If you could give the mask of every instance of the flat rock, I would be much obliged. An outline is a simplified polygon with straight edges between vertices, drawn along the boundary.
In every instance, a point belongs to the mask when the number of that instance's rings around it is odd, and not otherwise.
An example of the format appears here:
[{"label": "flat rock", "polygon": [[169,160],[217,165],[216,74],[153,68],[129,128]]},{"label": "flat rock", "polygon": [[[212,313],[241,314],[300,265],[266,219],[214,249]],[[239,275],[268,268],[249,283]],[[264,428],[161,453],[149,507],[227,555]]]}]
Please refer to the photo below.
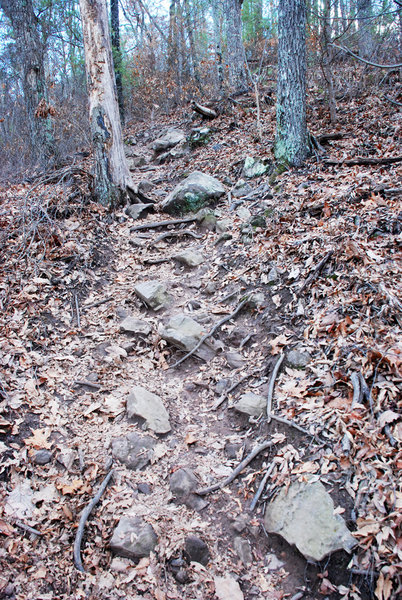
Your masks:
[{"label": "flat rock", "polygon": [[189,212],[195,212],[205,206],[209,205],[219,199],[225,192],[223,185],[215,178],[199,171],[195,171],[175,187],[162,204],[162,210],[171,214],[181,214]]},{"label": "flat rock", "polygon": [[296,350],[291,350],[286,357],[286,361],[289,366],[295,368],[303,368],[307,366],[311,361],[311,355],[307,352]]},{"label": "flat rock", "polygon": [[243,366],[244,366],[245,360],[243,356],[239,353],[234,351],[228,351],[225,356],[228,364],[231,368],[239,368]]},{"label": "flat rock", "polygon": [[252,192],[252,188],[249,183],[244,180],[245,179],[240,179],[235,185],[233,189],[232,190],[232,196],[236,198],[240,198],[245,196],[251,193]]},{"label": "flat rock", "polygon": [[114,532],[110,544],[112,551],[117,555],[133,559],[137,559],[148,556],[154,549],[158,540],[155,532],[152,526],[138,517],[132,517],[122,516]]},{"label": "flat rock", "polygon": [[149,437],[143,437],[133,432],[123,437],[115,438],[112,442],[112,453],[114,458],[115,458],[124,464],[130,469],[137,470],[144,468],[150,461],[152,456],[153,448],[156,441]]},{"label": "flat rock", "polygon": [[[194,348],[205,333],[205,328],[190,317],[183,313],[179,313],[170,319],[166,326],[159,326],[159,332],[161,337],[171,344],[187,352],[191,351]],[[214,356],[214,351],[203,344],[195,354],[205,360],[208,360]]]},{"label": "flat rock", "polygon": [[151,332],[152,328],[148,322],[128,316],[120,323],[120,330],[126,333],[133,334],[142,334],[147,335]]},{"label": "flat rock", "polygon": [[252,416],[257,417],[261,415],[266,413],[266,406],[267,402],[266,398],[258,395],[251,392],[249,392],[242,395],[239,400],[234,406],[235,410],[242,413]]},{"label": "flat rock", "polygon": [[264,524],[267,532],[280,534],[288,543],[296,545],[299,551],[309,560],[320,561],[330,553],[343,549],[350,552],[357,542],[349,531],[342,517],[334,514],[334,505],[332,499],[321,482],[300,482],[296,481],[287,488],[281,490],[274,500],[267,507],[264,518]]},{"label": "flat rock", "polygon": [[265,163],[265,161],[248,156],[245,160],[243,168],[242,175],[247,178],[252,178],[260,176],[268,172],[272,167],[272,163]]},{"label": "flat rock", "polygon": [[197,267],[205,261],[204,256],[200,252],[188,249],[174,256],[173,258],[182,264],[188,267]]},{"label": "flat rock", "polygon": [[185,540],[185,550],[187,554],[190,561],[197,562],[205,566],[206,566],[209,560],[210,555],[209,550],[207,544],[203,540],[196,536],[190,535]]},{"label": "flat rock", "polygon": [[165,285],[156,280],[149,280],[138,284],[134,287],[134,291],[138,297],[146,303],[150,307],[155,310],[158,310],[169,305],[169,297]]},{"label": "flat rock", "polygon": [[160,152],[165,151],[175,146],[181,142],[185,141],[186,137],[184,131],[174,128],[169,128],[164,134],[153,142],[152,147],[155,152]]},{"label": "flat rock", "polygon": [[128,216],[135,220],[139,218],[141,217],[139,216],[144,216],[149,212],[153,210],[154,210],[154,205],[152,203],[148,203],[144,204],[138,203],[139,204],[134,204],[127,207],[126,211],[125,211]]},{"label": "flat rock", "polygon": [[234,540],[234,548],[242,563],[246,565],[252,563],[253,559],[250,545],[249,541],[237,535]]},{"label": "flat rock", "polygon": [[140,419],[144,421],[145,427],[150,429],[158,434],[163,434],[168,433],[171,429],[169,419],[169,415],[160,397],[140,386],[133,386],[127,399],[126,410],[127,408],[127,415],[129,419]]}]

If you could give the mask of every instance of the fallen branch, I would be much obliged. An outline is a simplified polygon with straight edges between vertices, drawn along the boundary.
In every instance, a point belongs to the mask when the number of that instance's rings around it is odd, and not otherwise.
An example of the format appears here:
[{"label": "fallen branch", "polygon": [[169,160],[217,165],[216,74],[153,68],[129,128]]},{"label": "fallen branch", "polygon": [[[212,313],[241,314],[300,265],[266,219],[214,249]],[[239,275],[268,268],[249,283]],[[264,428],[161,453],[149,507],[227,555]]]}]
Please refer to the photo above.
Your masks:
[{"label": "fallen branch", "polygon": [[391,103],[399,107],[402,107],[402,103],[399,102],[386,95],[384,95],[384,98]]},{"label": "fallen branch", "polygon": [[250,511],[254,510],[260,497],[264,491],[267,481],[273,470],[275,465],[275,461],[274,460],[268,468],[262,480],[256,493],[250,506]]},{"label": "fallen branch", "polygon": [[75,386],[79,386],[88,387],[95,390],[100,390],[102,386],[100,385],[87,380],[77,380],[73,382]]},{"label": "fallen branch", "polygon": [[394,69],[398,69],[402,67],[402,63],[399,63],[391,65],[374,63],[363,58],[353,52],[349,49],[345,47],[335,44],[330,44],[330,45],[339,49],[349,54],[361,62],[370,66],[376,67],[377,68]]},{"label": "fallen branch", "polygon": [[233,471],[227,478],[220,483],[215,484],[209,487],[198,490],[195,494],[202,495],[206,495],[213,492],[223,488],[230,484],[258,454],[271,447],[277,442],[272,440],[271,441],[267,441],[255,447],[241,462]]},{"label": "fallen branch", "polygon": [[101,305],[109,302],[113,300],[115,298],[112,296],[100,300],[93,303],[84,305],[83,308],[86,309],[97,307]]},{"label": "fallen branch", "polygon": [[329,141],[344,139],[344,134],[340,132],[335,132],[337,133],[320,134],[322,135],[316,136],[316,138],[320,144],[324,144]]},{"label": "fallen branch", "polygon": [[40,536],[44,535],[43,533],[36,529],[31,527],[20,521],[16,521],[15,524],[18,528],[22,529],[27,532],[34,535]]},{"label": "fallen branch", "polygon": [[151,247],[154,246],[158,243],[164,239],[171,237],[175,237],[187,235],[192,237],[196,239],[202,239],[202,235],[197,235],[196,233],[186,229],[182,230],[174,231],[169,231],[161,234],[153,241],[150,244]]},{"label": "fallen branch", "polygon": [[212,336],[224,323],[232,319],[244,306],[248,301],[248,297],[246,297],[236,308],[232,313],[226,316],[213,326],[211,330],[201,338],[194,348],[183,357],[179,360],[169,367],[169,369],[173,369],[181,364],[191,356],[195,354],[196,352],[206,340]]},{"label": "fallen branch", "polygon": [[141,262],[144,264],[148,264],[152,265],[159,264],[163,263],[168,262],[171,260],[171,257],[151,257],[146,259],[145,259]]},{"label": "fallen branch", "polygon": [[396,156],[394,157],[371,158],[367,157],[358,157],[354,159],[336,160],[328,159],[324,161],[324,164],[330,165],[341,166],[370,165],[377,165],[390,164],[397,163],[402,161],[402,156]]},{"label": "fallen branch", "polygon": [[175,225],[185,223],[195,222],[198,219],[194,216],[195,217],[187,217],[179,219],[159,221],[159,222],[146,223],[135,226],[130,228],[130,233],[142,230],[151,229],[172,225]]},{"label": "fallen branch", "polygon": [[352,373],[351,377],[351,381],[353,386],[353,392],[354,390],[351,408],[353,410],[356,404],[360,404],[362,400],[363,396],[363,393],[360,386],[360,379],[358,374],[356,373]]},{"label": "fallen branch", "polygon": [[297,295],[301,295],[307,287],[309,287],[311,284],[317,277],[325,265],[333,255],[333,251],[329,251],[324,257],[318,264],[313,271],[306,280],[297,293]]},{"label": "fallen branch", "polygon": [[267,415],[267,422],[270,423],[272,416],[271,417],[272,409],[272,404],[273,394],[275,382],[277,376],[281,365],[284,359],[284,354],[282,354],[277,361],[273,370],[269,384],[266,409]]},{"label": "fallen branch", "polygon": [[290,420],[284,417],[282,417],[271,414],[271,419],[278,422],[294,428],[302,433],[311,437],[315,438],[324,443],[327,443],[323,440],[322,440],[315,434],[310,433],[310,432],[293,421]]},{"label": "fallen branch", "polygon": [[194,101],[192,104],[193,108],[194,111],[198,113],[207,118],[212,119],[216,118],[218,116],[216,112],[214,110],[199,104],[198,103]]},{"label": "fallen branch", "polygon": [[84,532],[85,525],[87,520],[93,509],[99,501],[107,486],[110,480],[113,475],[113,470],[111,470],[106,476],[100,486],[97,493],[87,506],[86,506],[81,515],[80,520],[76,534],[74,545],[74,549],[73,554],[75,567],[81,572],[85,572],[82,562],[81,557],[81,545]]}]

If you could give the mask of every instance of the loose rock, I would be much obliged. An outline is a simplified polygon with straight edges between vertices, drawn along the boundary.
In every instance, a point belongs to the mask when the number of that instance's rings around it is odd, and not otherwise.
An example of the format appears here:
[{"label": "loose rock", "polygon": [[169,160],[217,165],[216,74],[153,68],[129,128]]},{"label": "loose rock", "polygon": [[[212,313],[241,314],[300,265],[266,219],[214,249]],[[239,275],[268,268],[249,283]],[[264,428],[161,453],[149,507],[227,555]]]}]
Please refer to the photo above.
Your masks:
[{"label": "loose rock", "polygon": [[240,179],[235,185],[233,189],[232,190],[232,196],[236,198],[240,198],[245,196],[252,192],[252,188],[249,183],[244,180],[245,179]]},{"label": "loose rock", "polygon": [[244,357],[240,354],[240,353],[232,351],[234,352],[227,352],[226,355],[226,359],[229,366],[234,369],[242,367],[244,365],[245,361]]},{"label": "loose rock", "polygon": [[144,468],[150,461],[152,456],[152,450],[156,442],[151,437],[142,437],[133,432],[124,437],[115,438],[112,442],[112,453],[115,458],[124,464],[130,469],[137,470]]},{"label": "loose rock", "polygon": [[332,552],[343,549],[350,552],[357,542],[347,528],[343,518],[339,515],[334,515],[334,505],[332,499],[321,482],[300,482],[296,481],[287,488],[281,490],[276,497],[267,507],[264,519],[264,524],[267,532],[280,534],[289,544],[295,544],[298,549],[308,560],[319,561]]},{"label": "loose rock", "polygon": [[251,157],[246,157],[244,164],[243,171],[242,173],[244,177],[251,178],[263,175],[271,169],[272,169],[272,163],[267,163],[258,159]]},{"label": "loose rock", "polygon": [[234,406],[235,410],[242,413],[252,416],[257,417],[261,415],[266,413],[266,409],[267,399],[254,393],[250,392],[242,395],[239,400]]},{"label": "loose rock", "polygon": [[152,145],[154,151],[159,152],[167,150],[170,148],[172,148],[181,142],[185,141],[186,137],[184,132],[182,130],[174,128],[169,128],[162,136],[154,141]]},{"label": "loose rock", "polygon": [[155,532],[152,526],[138,517],[130,517],[122,516],[118,525],[115,529],[110,544],[112,551],[118,555],[133,559],[137,559],[148,556],[154,549],[158,540]]},{"label": "loose rock", "polygon": [[188,249],[174,256],[173,258],[182,264],[188,267],[197,267],[205,261],[204,256],[200,252]]},{"label": "loose rock", "polygon": [[201,208],[214,202],[220,198],[225,193],[225,189],[217,179],[201,172],[195,171],[175,187],[162,204],[162,210],[171,214],[181,214],[189,212],[195,212]]},{"label": "loose rock", "polygon": [[135,220],[146,214],[151,211],[154,210],[154,205],[151,203],[143,204],[137,203],[139,204],[134,204],[127,207],[125,213],[133,219]]},{"label": "loose rock", "polygon": [[35,464],[40,465],[44,465],[49,463],[52,459],[52,454],[49,450],[41,449],[43,450],[38,450],[35,454],[33,460]]},{"label": "loose rock", "polygon": [[[159,332],[162,338],[173,345],[187,352],[191,351],[197,344],[201,338],[205,333],[205,328],[190,317],[182,313],[181,313],[171,318],[165,327],[160,325]],[[214,355],[214,351],[203,344],[197,351],[196,355],[205,360],[211,359]]]},{"label": "loose rock", "polygon": [[150,280],[138,284],[133,288],[137,296],[142,300],[150,307],[157,311],[162,308],[167,306],[169,303],[169,297],[167,293],[166,287],[158,281],[154,280]]},{"label": "loose rock", "polygon": [[234,540],[234,548],[240,559],[245,565],[252,563],[253,559],[252,555],[249,541],[237,535]]},{"label": "loose rock", "polygon": [[197,479],[194,474],[190,469],[186,469],[182,468],[177,470],[171,475],[169,484],[172,494],[177,498],[181,499],[187,496],[197,488],[198,484]]},{"label": "loose rock", "polygon": [[140,386],[133,386],[127,399],[127,415],[129,419],[139,418],[145,421],[144,426],[159,434],[165,434],[171,430],[169,419],[169,415],[160,397],[152,393]]},{"label": "loose rock", "polygon": [[205,566],[207,565],[210,556],[208,546],[203,540],[196,536],[188,536],[185,541],[185,550],[187,554],[190,561],[197,562]]},{"label": "loose rock", "polygon": [[121,322],[120,327],[121,331],[132,334],[142,334],[147,335],[151,332],[152,328],[148,322],[128,316]]},{"label": "loose rock", "polygon": [[303,368],[307,366],[311,361],[311,356],[308,352],[304,352],[297,350],[291,350],[286,357],[286,361],[288,365],[293,368]]}]

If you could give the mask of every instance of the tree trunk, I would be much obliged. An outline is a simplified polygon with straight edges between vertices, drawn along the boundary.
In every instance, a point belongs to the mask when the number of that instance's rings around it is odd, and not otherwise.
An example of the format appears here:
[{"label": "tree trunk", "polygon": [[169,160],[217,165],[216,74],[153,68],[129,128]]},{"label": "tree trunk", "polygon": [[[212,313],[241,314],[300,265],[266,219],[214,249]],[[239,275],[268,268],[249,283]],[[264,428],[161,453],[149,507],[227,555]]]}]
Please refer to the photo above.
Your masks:
[{"label": "tree trunk", "polygon": [[80,9],[82,22],[89,103],[89,114],[95,164],[95,178],[94,193],[97,200],[106,207],[112,208],[121,203],[132,189],[131,178],[125,156],[114,75],[107,10],[106,0],[80,0]]},{"label": "tree trunk", "polygon": [[120,44],[119,6],[119,0],[110,0],[111,24],[111,38],[113,58],[118,101],[121,124],[124,125],[125,120],[122,75],[122,58]]},{"label": "tree trunk", "polygon": [[242,38],[242,30],[241,9],[243,0],[226,0],[226,10],[225,12],[227,28],[226,32],[227,36],[227,56],[229,79],[229,85],[232,91],[234,91],[246,88],[246,73],[244,65],[244,60],[245,56]]},{"label": "tree trunk", "polygon": [[331,30],[330,13],[331,9],[330,0],[324,0],[323,20],[322,49],[322,66],[327,89],[328,101],[330,113],[330,121],[333,125],[336,121],[336,104],[333,73],[332,69],[333,53],[331,43]]},{"label": "tree trunk", "polygon": [[278,161],[293,166],[300,166],[308,155],[308,141],[306,121],[306,0],[279,0],[278,15],[278,66],[276,134],[275,147],[275,156]]},{"label": "tree trunk", "polygon": [[222,15],[223,11],[222,0],[217,0],[212,3],[213,29],[215,52],[216,60],[215,60],[217,75],[218,89],[220,93],[222,92],[224,79],[223,71],[222,48]]},{"label": "tree trunk", "polygon": [[38,24],[38,20],[34,12],[32,0],[0,0],[0,6],[10,21],[12,26],[21,67],[22,86],[28,122],[30,143],[32,155],[37,157],[40,164],[44,167],[55,154],[55,149],[51,119],[52,110],[47,101],[47,92],[44,67],[45,47],[41,40]]},{"label": "tree trunk", "polygon": [[360,56],[367,59],[372,58],[373,50],[372,19],[371,21],[372,11],[371,0],[357,0],[357,15],[359,31],[358,34],[359,52]]}]

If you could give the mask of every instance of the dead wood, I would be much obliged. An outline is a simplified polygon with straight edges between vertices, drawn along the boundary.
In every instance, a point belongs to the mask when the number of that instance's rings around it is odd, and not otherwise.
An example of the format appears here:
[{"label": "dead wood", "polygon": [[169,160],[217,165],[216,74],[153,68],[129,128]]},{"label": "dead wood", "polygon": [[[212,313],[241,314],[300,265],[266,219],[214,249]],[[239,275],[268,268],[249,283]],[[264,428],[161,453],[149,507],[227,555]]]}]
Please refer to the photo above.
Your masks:
[{"label": "dead wood", "polygon": [[82,572],[85,572],[82,562],[81,555],[81,545],[86,522],[93,509],[98,503],[108,484],[113,475],[113,469],[106,476],[102,482],[96,494],[82,512],[76,534],[73,553],[74,563],[77,569]]},{"label": "dead wood", "polygon": [[316,138],[320,144],[324,144],[328,142],[329,141],[333,141],[343,139],[345,136],[345,134],[340,132],[335,132],[337,133],[320,134],[322,135],[316,136]]},{"label": "dead wood", "polygon": [[36,529],[31,527],[20,521],[16,521],[15,524],[18,528],[22,529],[28,533],[38,536],[40,536],[44,535],[43,533]]},{"label": "dead wood", "polygon": [[370,157],[357,157],[354,159],[338,160],[328,159],[324,161],[324,164],[331,165],[340,166],[373,165],[377,165],[390,164],[397,163],[402,161],[402,156],[397,156],[395,157],[369,158]]},{"label": "dead wood", "polygon": [[159,227],[163,227],[171,225],[175,225],[185,223],[189,223],[194,222],[198,219],[194,216],[195,217],[187,217],[179,219],[167,220],[156,222],[148,223],[144,223],[130,228],[130,233],[142,230],[158,228]]},{"label": "dead wood", "polygon": [[100,306],[101,305],[109,302],[113,300],[114,299],[111,295],[110,297],[108,297],[90,304],[84,305],[83,307],[84,309],[88,309]]},{"label": "dead wood", "polygon": [[267,402],[266,413],[267,411],[267,422],[270,423],[272,416],[271,417],[272,409],[272,401],[275,382],[278,373],[282,363],[284,359],[284,354],[282,354],[277,361],[274,368],[270,379],[268,391]]},{"label": "dead wood", "polygon": [[171,237],[175,237],[187,235],[192,237],[196,239],[202,239],[202,235],[197,235],[196,233],[186,229],[182,230],[174,231],[169,231],[161,234],[153,241],[149,244],[151,247],[155,245],[164,239]]},{"label": "dead wood", "polygon": [[230,484],[244,469],[256,456],[265,450],[273,446],[276,442],[272,440],[271,441],[267,441],[255,447],[241,462],[226,479],[219,483],[213,485],[209,487],[198,490],[195,492],[199,495],[206,495],[213,492],[223,488]]},{"label": "dead wood", "polygon": [[306,280],[297,293],[298,296],[302,294],[306,288],[308,288],[311,284],[317,277],[325,265],[332,256],[333,252],[334,251],[329,251],[324,257],[318,264],[313,271]]},{"label": "dead wood", "polygon": [[200,104],[194,101],[192,104],[193,108],[194,111],[209,119],[213,119],[217,117],[218,116],[216,112],[216,111]]},{"label": "dead wood", "polygon": [[268,468],[262,480],[256,493],[250,506],[250,511],[254,510],[260,497],[264,491],[267,481],[273,470],[275,465],[275,459]]},{"label": "dead wood", "polygon": [[248,301],[248,297],[246,297],[236,308],[232,313],[228,315],[221,319],[218,323],[214,325],[210,331],[201,338],[194,348],[183,357],[179,360],[169,367],[170,370],[178,366],[186,360],[196,352],[206,340],[212,336],[224,323],[230,320],[237,315],[239,311],[243,308]]},{"label": "dead wood", "polygon": [[98,384],[94,383],[90,381],[84,380],[77,380],[73,382],[75,386],[79,386],[88,387],[94,390],[100,390],[102,386]]}]

